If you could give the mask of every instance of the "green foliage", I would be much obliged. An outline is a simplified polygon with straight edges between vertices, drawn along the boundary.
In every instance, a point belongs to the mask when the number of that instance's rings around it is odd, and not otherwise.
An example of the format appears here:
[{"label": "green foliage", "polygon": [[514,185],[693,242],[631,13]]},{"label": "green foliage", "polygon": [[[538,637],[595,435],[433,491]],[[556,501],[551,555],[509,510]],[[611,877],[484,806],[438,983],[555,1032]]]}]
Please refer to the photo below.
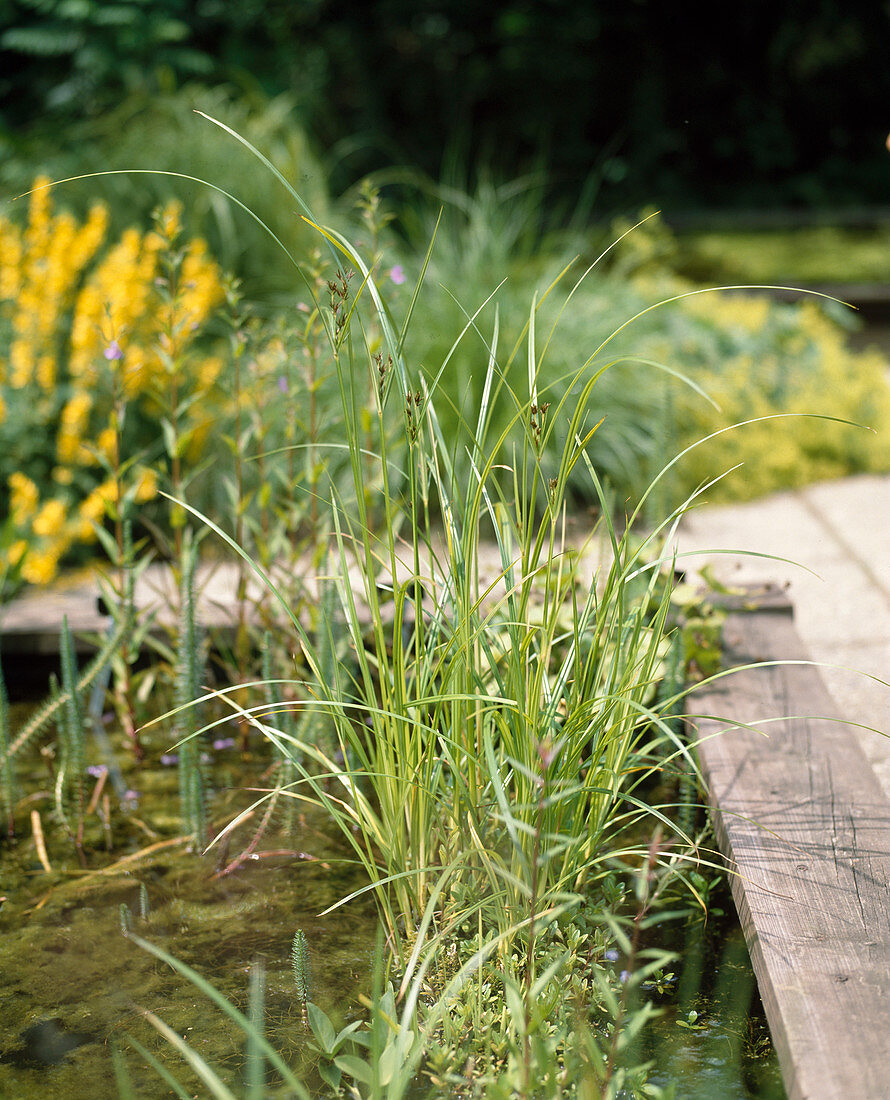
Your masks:
[{"label": "green foliage", "polygon": [[50,111],[69,111],[106,105],[114,94],[150,83],[154,73],[165,68],[178,75],[208,74],[214,66],[209,56],[189,44],[192,32],[182,0],[76,0],[18,0],[7,5],[0,20],[0,47],[9,54],[25,55],[18,63],[17,80],[30,86],[32,101],[26,108],[22,103],[11,109],[9,119],[28,119],[39,105]]},{"label": "green foliage", "polygon": [[181,569],[179,619],[177,638],[176,678],[174,698],[177,707],[181,709],[177,732],[180,740],[178,766],[181,815],[193,849],[201,850],[206,842],[207,824],[207,793],[201,758],[201,742],[198,734],[190,733],[182,724],[185,719],[200,726],[200,710],[195,704],[201,690],[201,672],[204,663],[202,642],[198,635],[196,616],[195,573],[197,562],[197,550],[191,530],[187,530],[184,542]]},{"label": "green foliage", "polygon": [[[33,714],[16,733],[4,754],[3,761],[4,766],[28,745],[53,722],[59,722],[68,698],[64,692],[52,696],[37,708]],[[115,624],[115,629],[109,632],[100,648],[81,673],[77,681],[77,690],[82,694],[88,690],[102,674],[128,632],[129,625],[124,619]]]},{"label": "green foliage", "polygon": [[[809,205],[884,201],[886,182],[882,104],[889,88],[880,44],[887,16],[827,2],[803,21],[796,9],[772,14],[765,32],[763,18],[733,11],[732,32],[715,40],[706,24],[681,27],[656,0],[598,8],[557,0],[542,4],[505,0],[489,10],[461,0],[414,1],[244,0],[238,4],[203,0],[9,0],[0,15],[4,63],[0,84],[7,126],[26,124],[47,111],[96,111],[135,88],[151,94],[173,79],[235,80],[293,96],[314,136],[337,154],[338,175],[347,183],[389,163],[413,163],[436,175],[442,168],[443,145],[470,149],[507,176],[544,161],[551,172],[551,192],[573,197],[587,183],[612,210],[652,199],[677,205]],[[864,100],[858,93],[863,84],[875,92]]]},{"label": "green foliage", "polygon": [[[734,423],[778,415],[820,413],[872,428],[878,435],[847,424],[799,417],[729,432],[690,453],[659,485],[654,503],[658,515],[712,477],[743,461],[746,474],[726,480],[709,493],[711,499],[752,496],[855,472],[890,470],[890,392],[881,354],[852,350],[846,342],[845,315],[838,304],[806,297],[793,304],[762,295],[708,291],[673,274],[677,243],[662,221],[648,213],[641,225],[617,224],[612,239],[618,243],[590,270],[573,259],[581,250],[595,262],[599,252],[578,240],[540,237],[541,210],[534,193],[482,188],[474,197],[457,195],[441,226],[405,346],[438,395],[438,413],[458,483],[469,479],[473,418],[493,363],[493,397],[489,439],[495,441],[514,416],[531,353],[540,375],[538,398],[549,407],[549,428],[540,455],[542,476],[553,477],[566,436],[572,405],[596,377],[589,427],[604,416],[604,428],[591,438],[586,449],[592,463],[620,500],[638,498],[669,456]],[[568,486],[574,501],[597,503],[582,464],[575,464]],[[505,435],[499,460],[511,464]],[[419,243],[420,228],[409,224],[410,238]]]},{"label": "green foliage", "polygon": [[[12,195],[29,189],[36,166],[56,180],[93,173],[101,174],[65,185],[65,203],[82,215],[99,199],[109,206],[111,232],[119,234],[135,223],[148,228],[152,212],[175,198],[184,205],[187,232],[201,234],[224,269],[241,277],[251,298],[280,294],[293,285],[294,267],[265,230],[224,193],[247,205],[297,258],[305,255],[316,240],[294,211],[280,201],[278,185],[271,175],[252,173],[249,155],[227,134],[195,113],[199,110],[223,122],[261,148],[284,177],[297,183],[317,216],[324,218],[330,203],[326,175],[301,126],[293,97],[283,93],[272,99],[256,89],[188,84],[180,88],[132,92],[93,118],[75,120],[60,134],[57,127],[44,136],[39,130],[24,139],[0,167],[0,180]],[[209,180],[213,188],[194,181]],[[194,179],[176,178],[181,173]]]},{"label": "green foliage", "polygon": [[674,265],[683,276],[702,283],[783,283],[791,285],[885,284],[887,280],[887,257],[890,246],[890,226],[883,223],[863,228],[822,225],[756,230],[745,230],[728,226],[724,229],[682,234],[677,243],[679,251]]},{"label": "green foliage", "polygon": [[[303,356],[298,377],[255,371],[259,396],[233,382],[232,451],[268,443],[273,399],[292,430],[280,460],[286,503],[278,508],[264,466],[256,478],[257,512],[240,511],[249,479],[236,464],[230,495],[236,511],[206,523],[260,579],[293,630],[284,647],[264,646],[265,685],[243,684],[211,694],[275,747],[278,787],[238,815],[243,822],[264,802],[266,813],[246,852],[252,853],[280,798],[322,809],[368,881],[339,905],[371,892],[386,934],[365,1030],[351,1024],[340,1031],[309,998],[308,944],[301,929],[292,943],[294,978],[327,1085],[382,1099],[407,1095],[419,1069],[453,1095],[527,1096],[610,1095],[643,1086],[633,1040],[653,1014],[637,995],[663,981],[665,953],[645,947],[643,933],[658,922],[664,894],[704,866],[692,815],[650,803],[653,784],[695,775],[696,764],[674,720],[684,690],[677,668],[681,653],[710,657],[708,646],[671,636],[673,562],[664,549],[695,497],[701,471],[679,467],[691,488],[677,504],[656,498],[675,466],[662,469],[665,441],[682,433],[735,346],[757,364],[777,345],[782,353],[758,386],[726,391],[736,403],[799,400],[798,358],[820,375],[834,331],[820,314],[727,297],[704,298],[664,273],[670,240],[661,228],[618,251],[610,270],[575,269],[536,257],[529,210],[504,213],[503,190],[466,201],[437,261],[435,243],[415,266],[414,290],[403,290],[378,195],[369,187],[360,199],[367,254],[345,234],[318,224],[320,248],[302,272],[307,297],[298,334],[276,346],[276,371],[296,346]],[[176,501],[170,544],[180,573],[173,739],[178,743],[181,812],[194,849],[206,843],[206,790],[199,749],[206,731],[230,717],[205,721],[194,583],[198,547],[187,521],[195,506]],[[248,1035],[248,1089],[259,1096],[266,1062],[294,1077],[264,1035],[265,981],[256,969],[246,1017],[188,968],[133,937],[210,997]],[[182,371],[167,355],[164,444],[172,468],[181,455]],[[148,1019],[217,1096],[231,1088],[175,1031],[147,1009]],[[594,502],[599,517],[583,547],[570,546],[565,514],[580,498]],[[297,563],[296,515],[311,546],[300,582],[278,578]],[[70,654],[54,712],[70,707],[79,684]],[[511,275],[496,311],[485,303],[500,264]],[[606,950],[623,955],[630,978],[622,983],[606,965]],[[133,556],[124,529],[110,548],[124,567]],[[610,450],[603,440],[625,421],[629,434]],[[254,426],[243,418],[243,394],[257,401]],[[628,495],[616,511],[603,476]],[[242,321],[235,321],[233,362],[240,363]],[[439,296],[434,281],[447,276],[454,296]],[[304,398],[299,435],[289,407]],[[245,700],[259,686],[263,697],[256,709]]]},{"label": "green foliage", "polygon": [[82,702],[78,684],[78,671],[73,637],[65,615],[62,624],[60,642],[63,705],[60,733],[61,758],[56,786],[56,800],[57,810],[71,836],[77,838],[78,850],[82,844],[83,822],[85,807],[85,739],[86,733]]},{"label": "green foliage", "polygon": [[[557,946],[562,929],[579,945],[600,880],[607,876],[616,833],[649,812],[636,791],[667,755],[689,755],[660,714],[677,699],[656,700],[655,686],[663,675],[670,587],[662,583],[657,543],[679,519],[679,509],[642,541],[626,530],[612,525],[602,484],[586,451],[598,428],[586,420],[601,375],[591,374],[574,403],[559,395],[549,416],[543,359],[538,353],[534,296],[523,332],[525,375],[516,379],[505,427],[493,423],[502,380],[496,323],[474,420],[460,419],[471,461],[464,479],[453,468],[454,442],[439,417],[438,364],[420,375],[387,301],[390,289],[344,235],[319,228],[343,265],[328,283],[330,306],[315,301],[339,387],[349,477],[336,480],[324,505],[331,536],[331,554],[319,558],[321,616],[315,632],[254,561],[249,562],[286,608],[308,668],[298,687],[327,718],[337,737],[331,749],[248,710],[237,709],[295,761],[304,799],[322,806],[365,871],[403,977],[398,991],[380,992],[383,1011],[372,1018],[367,1060],[351,1052],[333,1057],[334,1066],[370,1096],[402,1096],[430,1038],[441,1031],[448,1051],[468,1032],[489,1039],[493,1026],[482,1010],[483,989],[495,983],[508,1007],[503,1062],[486,1063],[484,1081],[531,1094],[540,1082],[557,1089],[557,1066],[580,1032],[592,1037],[601,1000],[589,996],[578,1027],[567,1012],[552,1035],[547,1020],[566,983],[584,984],[581,959]],[[602,512],[601,553],[592,573],[563,552],[562,516],[572,476],[585,476]],[[652,883],[677,869],[653,842],[639,905],[648,908]],[[499,552],[493,568],[481,562],[481,525],[492,531]],[[606,1063],[605,1082],[618,1082],[627,1068],[617,1046]],[[306,1006],[326,1046],[334,1033]],[[430,1010],[419,1005],[428,984],[440,994]],[[493,475],[508,453],[512,456],[508,478]],[[562,417],[569,423],[559,443],[552,437]],[[620,1028],[624,1007],[611,1015]]]},{"label": "green foliage", "polygon": [[[759,420],[740,430],[723,434],[687,455],[677,468],[674,491],[680,496],[712,475],[743,463],[745,472],[726,478],[712,498],[743,499],[861,472],[880,472],[890,469],[890,392],[884,355],[876,350],[852,351],[844,330],[817,301],[804,299],[794,304],[771,302],[765,297],[724,295],[686,297],[678,314],[674,338],[683,341],[684,369],[717,403],[719,410],[682,392],[675,399],[677,448],[684,448],[735,423]],[[814,419],[813,412],[837,419]]]}]

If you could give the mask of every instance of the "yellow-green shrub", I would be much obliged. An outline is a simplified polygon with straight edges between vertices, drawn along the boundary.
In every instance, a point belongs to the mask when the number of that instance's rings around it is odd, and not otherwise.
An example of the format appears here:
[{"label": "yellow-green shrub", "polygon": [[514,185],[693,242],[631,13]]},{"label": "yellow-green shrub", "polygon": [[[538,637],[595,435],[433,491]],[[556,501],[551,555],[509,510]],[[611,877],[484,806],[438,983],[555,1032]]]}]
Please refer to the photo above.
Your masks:
[{"label": "yellow-green shrub", "polygon": [[[675,400],[677,450],[729,424],[777,414],[818,414],[763,421],[721,435],[690,454],[679,466],[680,492],[686,493],[711,476],[742,462],[745,471],[724,480],[711,498],[750,499],[772,491],[860,472],[890,470],[890,388],[885,357],[876,350],[855,351],[850,348],[844,328],[828,317],[817,299],[806,299],[794,304],[774,302],[762,296],[713,293],[683,299],[678,309],[713,339],[710,348],[705,340],[675,357],[676,366],[685,371],[718,403],[719,411],[686,390]],[[824,415],[850,421],[853,425],[820,418]]]}]

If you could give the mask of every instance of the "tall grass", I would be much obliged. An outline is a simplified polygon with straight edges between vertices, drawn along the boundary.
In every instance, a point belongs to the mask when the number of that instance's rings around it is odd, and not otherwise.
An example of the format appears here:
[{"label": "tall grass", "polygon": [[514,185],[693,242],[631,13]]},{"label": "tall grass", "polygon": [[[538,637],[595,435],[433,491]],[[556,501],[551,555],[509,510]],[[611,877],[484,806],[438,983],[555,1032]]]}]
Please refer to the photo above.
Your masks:
[{"label": "tall grass", "polygon": [[[560,397],[548,402],[540,352],[559,334],[538,335],[539,300],[531,298],[525,329],[525,373],[520,387],[504,370],[497,312],[483,339],[481,400],[461,428],[466,443],[460,464],[439,414],[439,381],[476,320],[470,316],[435,369],[423,371],[406,354],[408,330],[436,241],[431,243],[404,319],[397,325],[378,272],[340,232],[312,222],[338,265],[328,301],[313,297],[339,387],[350,481],[326,482],[327,567],[318,582],[323,612],[314,631],[248,553],[210,522],[284,603],[309,673],[296,686],[306,723],[276,722],[277,701],[244,708],[235,692],[216,692],[275,745],[298,779],[271,794],[321,805],[367,874],[401,982],[396,993],[403,1012],[392,1057],[409,1068],[386,1095],[401,1095],[435,1038],[450,1049],[457,1042],[459,1017],[481,1037],[490,1034],[492,1009],[485,991],[493,980],[501,986],[507,1074],[520,1095],[531,1096],[580,1034],[595,1035],[591,1012],[609,1001],[593,989],[594,962],[620,923],[608,913],[599,884],[612,876],[616,861],[643,859],[648,890],[662,870],[681,873],[691,839],[641,846],[624,840],[633,821],[652,814],[670,831],[670,821],[647,805],[638,788],[666,759],[688,751],[661,714],[674,700],[656,701],[666,655],[671,563],[660,551],[683,511],[677,508],[643,538],[634,531],[640,507],[618,523],[588,451],[603,423],[596,415],[597,385],[611,364],[583,361]],[[580,473],[587,478],[602,519],[576,546],[568,539],[567,487]],[[552,1037],[541,1004],[555,1005],[554,990],[582,984],[589,992],[581,1023]],[[606,1054],[591,1038],[603,1090],[617,1087],[617,1045]],[[556,450],[557,462],[545,469],[543,455]],[[327,735],[299,736],[326,723]],[[557,949],[568,928],[573,948]],[[432,1008],[422,992],[439,991]],[[589,935],[586,957],[577,947]]]}]

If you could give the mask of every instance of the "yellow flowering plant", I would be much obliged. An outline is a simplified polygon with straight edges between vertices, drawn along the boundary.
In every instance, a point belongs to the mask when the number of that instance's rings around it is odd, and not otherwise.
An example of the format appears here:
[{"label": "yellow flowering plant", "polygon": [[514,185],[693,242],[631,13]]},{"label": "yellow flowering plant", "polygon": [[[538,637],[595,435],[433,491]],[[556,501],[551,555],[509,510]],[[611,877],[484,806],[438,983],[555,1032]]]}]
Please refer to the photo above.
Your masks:
[{"label": "yellow flowering plant", "polygon": [[[700,387],[710,399],[664,375],[650,380],[652,447],[648,475],[660,468],[665,456],[674,454],[717,432],[707,444],[690,450],[671,472],[670,497],[681,500],[716,473],[744,464],[744,475],[726,478],[708,492],[709,499],[745,499],[855,473],[890,471],[890,396],[885,355],[875,348],[858,350],[848,342],[853,313],[840,302],[800,292],[796,301],[782,301],[755,287],[718,291],[707,290],[672,271],[678,246],[668,227],[648,211],[645,222],[624,237],[615,251],[614,271],[644,307],[654,302],[675,299],[668,308],[644,316],[627,342],[635,355],[669,365]],[[629,227],[618,222],[612,229],[616,236]],[[724,432],[728,426],[743,423],[746,427]]]},{"label": "yellow flowering plant", "polygon": [[[791,414],[783,421],[764,419],[733,432],[725,432],[687,455],[677,470],[678,492],[686,493],[706,479],[709,470],[726,469],[744,462],[745,476],[727,479],[720,494],[728,499],[745,499],[859,472],[876,472],[890,469],[890,396],[884,356],[877,350],[852,350],[846,332],[815,298],[791,304],[772,302],[760,296],[717,294],[685,298],[681,309],[712,342],[700,338],[694,352],[687,351],[683,365],[716,402],[717,408],[687,392],[676,395],[676,445],[680,449],[733,423]],[[840,419],[813,418],[812,412],[826,412]]]},{"label": "yellow flowering plant", "polygon": [[96,204],[81,225],[67,212],[54,210],[48,179],[35,180],[24,226],[0,216],[0,509],[6,518],[0,529],[0,551],[6,551],[6,587],[18,580],[41,585],[53,579],[61,562],[94,538],[95,526],[126,500],[142,503],[156,496],[159,476],[172,475],[174,489],[182,484],[182,463],[196,457],[214,415],[212,392],[224,362],[207,349],[206,326],[223,297],[221,271],[200,239],[183,240],[179,206],[171,203],[157,214],[152,230],[127,229],[117,241],[107,241],[108,210]]}]

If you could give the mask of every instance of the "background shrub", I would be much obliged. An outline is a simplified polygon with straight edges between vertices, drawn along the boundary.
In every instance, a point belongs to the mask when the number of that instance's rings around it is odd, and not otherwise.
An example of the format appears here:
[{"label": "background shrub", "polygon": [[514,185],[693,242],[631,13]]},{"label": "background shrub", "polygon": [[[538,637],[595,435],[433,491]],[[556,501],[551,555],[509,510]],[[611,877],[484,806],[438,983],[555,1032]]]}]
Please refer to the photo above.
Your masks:
[{"label": "background shrub", "polygon": [[[817,419],[786,419],[731,432],[692,452],[675,470],[665,490],[674,503],[729,467],[745,462],[745,475],[727,479],[709,493],[709,499],[742,498],[855,472],[890,469],[890,393],[882,354],[849,348],[850,311],[835,303],[803,296],[797,304],[772,300],[765,294],[707,291],[672,272],[677,246],[668,229],[655,217],[630,232],[571,290],[598,252],[580,237],[536,237],[536,203],[487,190],[463,201],[447,215],[428,269],[429,291],[421,297],[411,352],[448,398],[439,405],[443,420],[451,409],[449,431],[456,465],[466,471],[470,434],[490,353],[496,313],[499,331],[497,355],[505,385],[498,399],[495,424],[502,428],[517,409],[509,391],[528,392],[527,350],[517,342],[529,320],[528,304],[535,292],[541,304],[535,319],[539,393],[555,422],[541,462],[542,478],[550,478],[573,404],[586,381],[602,368],[592,407],[606,419],[587,449],[592,462],[622,499],[637,499],[670,457],[702,437],[737,422],[785,413],[824,414],[878,430],[878,436],[853,426]],[[439,376],[437,369],[452,348],[444,334],[457,332],[476,316]],[[585,475],[579,467],[574,488],[576,499],[585,499]],[[618,239],[631,226],[617,223],[606,241]],[[564,269],[559,285],[547,290]]]},{"label": "background shrub", "polygon": [[[133,94],[113,109],[95,118],[84,118],[49,135],[32,137],[0,169],[0,180],[12,195],[26,191],[38,170],[56,180],[85,174],[89,177],[65,184],[65,205],[83,217],[98,199],[108,208],[109,232],[118,235],[133,224],[149,225],[152,211],[174,198],[181,203],[183,224],[188,232],[203,237],[223,268],[241,278],[249,295],[264,299],[292,288],[299,278],[293,265],[268,231],[221,192],[227,192],[250,208],[298,260],[319,244],[316,232],[307,227],[273,174],[260,169],[250,153],[226,132],[194,112],[199,110],[229,126],[259,148],[299,191],[318,219],[327,219],[329,208],[326,177],[296,118],[293,98],[284,94],[272,100],[260,93],[239,92],[233,87],[189,85],[177,90]],[[180,178],[180,173],[210,182],[213,187]]]}]

